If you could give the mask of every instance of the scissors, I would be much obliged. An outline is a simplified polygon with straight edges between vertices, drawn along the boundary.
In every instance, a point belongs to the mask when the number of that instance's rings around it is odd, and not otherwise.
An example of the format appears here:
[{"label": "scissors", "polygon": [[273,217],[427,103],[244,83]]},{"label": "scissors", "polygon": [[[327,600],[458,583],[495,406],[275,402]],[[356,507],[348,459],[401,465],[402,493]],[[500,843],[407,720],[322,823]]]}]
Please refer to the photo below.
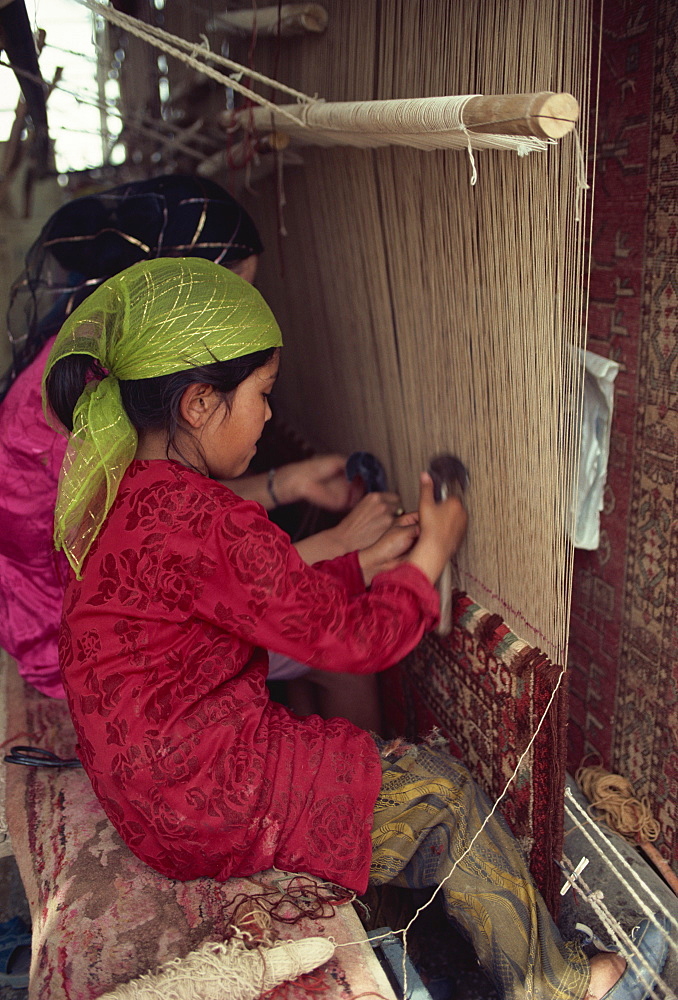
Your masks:
[{"label": "scissors", "polygon": [[82,767],[81,761],[77,758],[62,758],[50,751],[42,748],[27,746],[13,746],[4,758],[4,762],[39,767],[55,767],[78,768]]}]

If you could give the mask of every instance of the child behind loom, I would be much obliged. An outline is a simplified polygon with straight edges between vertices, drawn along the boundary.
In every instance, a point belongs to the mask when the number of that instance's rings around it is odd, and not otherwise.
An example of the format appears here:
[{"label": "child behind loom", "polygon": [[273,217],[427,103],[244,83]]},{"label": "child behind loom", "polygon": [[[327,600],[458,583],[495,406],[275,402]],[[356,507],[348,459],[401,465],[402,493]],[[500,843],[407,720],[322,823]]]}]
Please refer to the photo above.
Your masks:
[{"label": "child behind loom", "polygon": [[[54,552],[52,539],[58,477],[67,444],[45,421],[41,408],[41,384],[45,363],[56,333],[72,310],[108,278],[139,261],[159,257],[191,256],[209,259],[253,282],[263,248],[256,226],[243,207],[213,181],[193,176],[168,175],[130,182],[66,202],[48,220],[26,256],[26,268],[12,285],[7,329],[13,357],[6,371],[0,359],[0,578],[0,645],[15,659],[21,676],[50,697],[65,698],[58,662],[57,640],[67,572],[65,561]],[[275,654],[269,657],[269,680],[286,680],[286,699],[303,708],[303,696],[326,717],[343,714],[364,728],[380,730],[376,677],[309,672],[308,667]],[[323,508],[343,511],[352,506],[350,485],[343,474],[344,456],[319,456],[272,470],[271,475],[243,476],[232,489],[272,509],[278,500],[286,504],[306,499]],[[310,563],[372,543],[390,524],[399,498],[385,494],[364,498],[339,525],[296,545]]]},{"label": "child behind loom", "polygon": [[[58,336],[46,368],[46,392],[52,411],[72,432],[60,486],[55,533],[74,571],[66,589],[59,658],[83,762],[100,802],[124,841],[145,862],[171,878],[226,878],[270,868],[306,871],[363,893],[368,881],[423,885],[444,881],[447,912],[471,936],[481,962],[506,997],[532,996],[585,997],[590,966],[578,947],[562,942],[509,834],[459,762],[423,747],[392,752],[344,719],[298,718],[269,699],[265,684],[267,647],[323,670],[368,673],[385,669],[406,654],[437,621],[436,579],[464,536],[466,516],[458,499],[434,504],[430,479],[422,477],[419,516],[405,515],[370,548],[309,567],[257,504],[243,500],[215,479],[234,479],[247,468],[270,410],[267,400],[277,376],[281,335],[260,294],[235,275],[205,260],[161,259],[135,265],[102,285],[71,315]],[[623,959],[600,955],[589,996],[600,997],[623,970]]]}]

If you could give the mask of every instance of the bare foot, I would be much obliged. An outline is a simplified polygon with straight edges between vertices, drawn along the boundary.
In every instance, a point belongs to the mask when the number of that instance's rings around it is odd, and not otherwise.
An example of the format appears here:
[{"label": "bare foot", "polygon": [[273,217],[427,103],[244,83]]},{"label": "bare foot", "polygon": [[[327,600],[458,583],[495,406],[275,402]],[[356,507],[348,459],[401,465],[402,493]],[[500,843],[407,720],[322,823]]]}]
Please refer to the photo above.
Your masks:
[{"label": "bare foot", "polygon": [[600,952],[590,959],[591,974],[588,992],[584,1000],[600,1000],[616,983],[623,974],[626,968],[626,962],[619,954],[608,952]]}]

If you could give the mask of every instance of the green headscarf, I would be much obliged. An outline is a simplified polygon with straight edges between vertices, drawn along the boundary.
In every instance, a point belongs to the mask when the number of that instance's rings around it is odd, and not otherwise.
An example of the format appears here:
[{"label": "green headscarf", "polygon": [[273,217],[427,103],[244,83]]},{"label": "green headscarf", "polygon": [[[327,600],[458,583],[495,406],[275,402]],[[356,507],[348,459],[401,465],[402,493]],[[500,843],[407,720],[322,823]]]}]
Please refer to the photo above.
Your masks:
[{"label": "green headscarf", "polygon": [[151,378],[239,357],[283,344],[280,330],[267,304],[252,286],[232,272],[208,260],[197,258],[161,258],[137,263],[99,286],[72,314],[62,326],[48,358],[43,379],[43,403],[49,417],[44,388],[46,378],[57,360],[71,354],[92,355],[109,374],[105,378],[89,382],[75,406],[73,428],[61,471],[55,517],[54,541],[57,549],[62,548],[77,574],[114,500],[123,475],[135,455],[138,437],[122,405],[119,380]]}]

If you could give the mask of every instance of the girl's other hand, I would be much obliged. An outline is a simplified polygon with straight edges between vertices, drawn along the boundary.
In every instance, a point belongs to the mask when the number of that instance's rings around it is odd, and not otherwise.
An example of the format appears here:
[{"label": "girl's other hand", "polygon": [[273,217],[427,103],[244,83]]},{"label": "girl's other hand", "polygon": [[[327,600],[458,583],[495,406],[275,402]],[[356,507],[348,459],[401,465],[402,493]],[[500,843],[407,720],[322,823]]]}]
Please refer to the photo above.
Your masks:
[{"label": "girl's other hand", "polygon": [[359,500],[361,493],[345,476],[346,457],[336,454],[318,456],[299,462],[291,463],[276,469],[274,482],[276,495],[281,505],[304,500],[326,510],[338,512],[351,509]]},{"label": "girl's other hand", "polygon": [[[369,586],[375,576],[379,573],[394,568],[402,562],[404,557],[411,549],[419,534],[419,515],[416,511],[402,515],[394,520],[390,528],[382,534],[378,540],[368,547],[363,549],[357,554],[366,586]],[[373,497],[379,494],[368,494]]]},{"label": "girl's other hand", "polygon": [[467,515],[462,503],[456,496],[439,503],[435,503],[433,485],[430,475],[422,473],[420,483],[419,519],[420,531],[417,542],[408,556],[408,560],[422,570],[432,584],[435,584],[446,564],[457,551],[466,533]]}]

